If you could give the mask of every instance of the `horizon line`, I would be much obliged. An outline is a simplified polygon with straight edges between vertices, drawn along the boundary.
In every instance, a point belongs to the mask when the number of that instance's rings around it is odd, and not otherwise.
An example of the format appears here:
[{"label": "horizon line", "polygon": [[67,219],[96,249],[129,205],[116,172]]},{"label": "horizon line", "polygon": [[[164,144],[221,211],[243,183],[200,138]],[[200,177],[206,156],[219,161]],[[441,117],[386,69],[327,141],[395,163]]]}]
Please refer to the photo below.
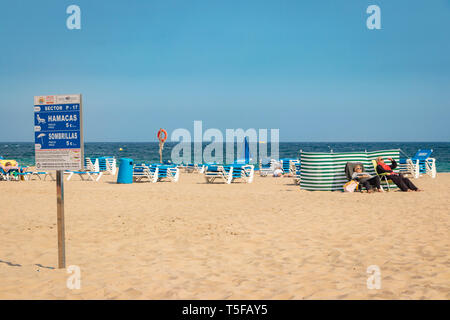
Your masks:
[{"label": "horizon line", "polygon": [[[277,143],[450,143],[450,141],[439,140],[431,141],[426,140],[420,141],[403,141],[397,140],[399,141],[280,141]],[[159,143],[159,141],[84,141],[84,143]],[[34,144],[34,141],[0,141],[1,144],[10,143],[27,143]],[[166,143],[181,143],[178,141],[166,141]],[[202,143],[211,143],[211,141],[202,141]],[[263,143],[271,143],[271,141],[266,141]],[[190,143],[194,143],[197,141],[193,141]],[[226,141],[223,142],[226,143]]]}]

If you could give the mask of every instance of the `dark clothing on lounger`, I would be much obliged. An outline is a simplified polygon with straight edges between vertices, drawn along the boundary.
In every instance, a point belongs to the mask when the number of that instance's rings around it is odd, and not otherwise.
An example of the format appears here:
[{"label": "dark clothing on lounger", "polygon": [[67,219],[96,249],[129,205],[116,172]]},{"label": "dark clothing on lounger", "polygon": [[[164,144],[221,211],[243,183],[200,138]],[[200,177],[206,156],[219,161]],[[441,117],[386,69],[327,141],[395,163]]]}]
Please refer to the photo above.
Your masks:
[{"label": "dark clothing on lounger", "polygon": [[357,181],[368,190],[373,189],[371,188],[376,187],[377,189],[381,189],[380,182],[380,178],[377,176],[373,176],[369,174],[366,172],[354,172],[352,175],[352,179],[356,180]]},{"label": "dark clothing on lounger", "polygon": [[403,191],[408,191],[408,189],[415,191],[419,189],[407,178],[400,174],[398,175],[390,175],[386,177],[391,180]]},{"label": "dark clothing on lounger", "polygon": [[381,188],[380,183],[380,178],[377,176],[375,176],[369,179],[359,182],[367,189],[365,190],[369,190],[375,187],[376,189],[380,189]]},{"label": "dark clothing on lounger", "polygon": [[396,160],[392,159],[392,163],[389,167],[392,169],[390,170],[385,170],[379,163],[377,166],[377,171],[379,174],[384,173],[390,173],[386,177],[391,180],[403,191],[408,191],[408,189],[414,190],[415,191],[419,189],[408,179],[401,174],[395,174],[392,170],[396,168],[397,166]]}]

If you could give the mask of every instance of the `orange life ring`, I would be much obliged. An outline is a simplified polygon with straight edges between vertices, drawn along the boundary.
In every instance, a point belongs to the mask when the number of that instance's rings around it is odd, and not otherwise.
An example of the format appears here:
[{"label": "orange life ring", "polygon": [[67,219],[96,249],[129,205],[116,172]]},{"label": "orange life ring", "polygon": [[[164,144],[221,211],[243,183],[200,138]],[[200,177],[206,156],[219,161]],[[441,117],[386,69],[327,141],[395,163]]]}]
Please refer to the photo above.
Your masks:
[{"label": "orange life ring", "polygon": [[[167,136],[167,131],[163,129],[160,129],[157,134],[157,137],[159,141],[164,143],[167,139],[168,135]],[[162,137],[161,138],[161,134],[162,132],[164,136]]]}]

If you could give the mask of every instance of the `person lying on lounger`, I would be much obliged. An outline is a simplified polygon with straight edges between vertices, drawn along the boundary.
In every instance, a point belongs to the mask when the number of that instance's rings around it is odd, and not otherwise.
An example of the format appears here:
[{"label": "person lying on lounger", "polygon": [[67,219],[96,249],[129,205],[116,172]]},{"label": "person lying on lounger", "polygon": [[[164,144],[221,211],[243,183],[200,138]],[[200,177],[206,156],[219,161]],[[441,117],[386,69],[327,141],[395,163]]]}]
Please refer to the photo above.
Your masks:
[{"label": "person lying on lounger", "polygon": [[375,189],[379,192],[383,192],[382,191],[380,184],[380,178],[377,176],[373,176],[365,172],[363,172],[363,168],[361,166],[357,165],[354,169],[354,171],[352,175],[352,179],[358,181],[361,185],[365,187],[368,193],[372,193],[372,188],[377,188]]},{"label": "person lying on lounger", "polygon": [[274,170],[273,177],[282,177],[284,173],[282,169],[281,168],[277,168]]},{"label": "person lying on lounger", "polygon": [[376,169],[379,174],[388,173],[387,178],[393,181],[403,192],[420,191],[408,178],[404,177],[401,173],[396,173],[392,171],[397,167],[397,162],[391,158],[387,159],[390,160],[391,164],[390,166],[385,163],[382,157],[377,157],[377,167]]},{"label": "person lying on lounger", "polygon": [[5,172],[14,171],[20,172],[21,173],[25,171],[23,167],[18,166],[17,163],[12,163],[9,161],[5,162],[3,166],[0,162],[0,165]]}]

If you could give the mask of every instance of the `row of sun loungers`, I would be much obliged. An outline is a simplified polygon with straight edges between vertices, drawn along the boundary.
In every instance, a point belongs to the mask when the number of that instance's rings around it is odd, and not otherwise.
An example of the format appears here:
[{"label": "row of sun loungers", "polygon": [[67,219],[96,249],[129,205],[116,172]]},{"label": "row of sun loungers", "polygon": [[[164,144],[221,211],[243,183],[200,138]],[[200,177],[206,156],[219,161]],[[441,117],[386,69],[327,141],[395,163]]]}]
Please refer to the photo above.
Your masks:
[{"label": "row of sun loungers", "polygon": [[[174,182],[179,181],[180,169],[184,168],[185,172],[191,172],[203,174],[207,183],[212,183],[216,181],[222,181],[227,184],[234,182],[241,181],[250,184],[253,180],[255,169],[253,165],[235,163],[230,165],[210,164],[189,164],[185,165],[163,164],[147,164],[135,165],[133,169],[133,180],[136,182],[148,181],[153,183],[164,180]],[[75,175],[79,176],[82,181],[99,181],[104,174],[116,175],[117,169],[116,159],[113,157],[107,157],[91,158],[87,157],[85,160],[85,171],[65,171],[68,182]],[[412,177],[417,178],[422,174],[426,174],[436,178],[436,159],[430,157],[432,150],[419,150],[414,157],[399,160],[398,172],[411,175]],[[0,180],[31,180],[35,179],[44,180],[50,179],[55,180],[50,172],[36,171],[32,172],[27,171],[27,167],[20,167],[16,161],[0,159]],[[300,184],[301,168],[300,160],[292,158],[285,158],[278,161],[274,159],[267,159],[263,162],[259,162],[259,172],[262,177],[272,175],[277,168],[281,168],[285,174],[289,174],[294,179],[294,183]]]},{"label": "row of sun loungers", "polygon": [[25,166],[20,166],[16,160],[12,160],[4,159],[0,157],[0,180],[9,181],[30,180],[34,180],[32,179],[37,178],[40,180],[44,179],[44,181],[47,177],[54,178],[47,172],[42,172],[38,171],[30,172],[32,171],[27,171],[29,167]]},{"label": "row of sun loungers", "polygon": [[5,170],[4,168],[0,167],[0,180],[11,181],[19,181],[22,177],[24,181],[36,180],[34,179],[44,180],[44,181],[48,178],[53,181],[55,180],[51,173],[47,172],[27,172],[29,171],[22,172],[18,171],[20,170],[13,169],[9,169]]},{"label": "row of sun loungers", "polygon": [[[255,169],[254,165],[236,163],[231,165],[209,164],[193,164],[181,165],[180,168],[184,168],[186,173],[204,173],[207,183],[211,183],[218,179],[228,184],[234,181],[242,180],[248,183],[252,183]],[[259,166],[259,170],[260,176],[265,177],[273,174],[276,169],[278,168],[282,169],[285,174],[289,174],[293,177],[296,184],[299,184],[300,168],[300,164],[298,159],[286,159],[288,158],[279,160],[271,159],[266,159],[264,162],[260,161]]]},{"label": "row of sun loungers", "polygon": [[[85,170],[81,171],[65,171],[64,174],[68,176],[67,178],[68,182],[74,175],[78,175],[83,181],[99,181],[103,174],[115,175],[117,171],[116,159],[113,157],[107,157],[91,158],[87,157],[85,160]],[[50,172],[38,171],[31,172],[27,171],[28,167],[20,167],[15,160],[8,160],[0,159],[0,170],[0,180],[12,181],[25,180],[27,181],[35,179],[44,180],[51,179],[52,181],[56,180]],[[5,166],[3,162],[8,165]]]}]

